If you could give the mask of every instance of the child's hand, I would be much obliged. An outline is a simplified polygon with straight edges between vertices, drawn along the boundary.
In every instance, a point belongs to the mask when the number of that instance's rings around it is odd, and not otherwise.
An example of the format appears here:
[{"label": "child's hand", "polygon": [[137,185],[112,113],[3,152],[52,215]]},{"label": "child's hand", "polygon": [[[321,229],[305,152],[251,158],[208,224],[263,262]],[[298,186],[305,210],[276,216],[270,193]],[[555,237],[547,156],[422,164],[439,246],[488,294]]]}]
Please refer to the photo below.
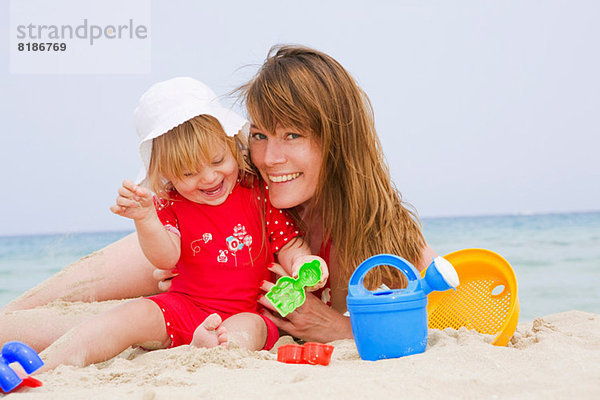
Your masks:
[{"label": "child's hand", "polygon": [[122,185],[118,190],[119,195],[116,200],[116,204],[111,206],[110,210],[114,213],[121,216],[133,219],[137,221],[144,219],[155,213],[153,198],[151,192],[135,184],[129,180],[125,180]]},{"label": "child's hand", "polygon": [[307,288],[308,291],[314,291],[322,288],[325,284],[328,278],[329,274],[328,267],[325,261],[320,257],[312,255],[304,255],[296,258],[292,266],[292,276],[297,279],[299,270],[302,265],[306,263],[312,262],[314,260],[318,260],[320,263],[321,274],[321,278],[319,282],[315,285]]}]

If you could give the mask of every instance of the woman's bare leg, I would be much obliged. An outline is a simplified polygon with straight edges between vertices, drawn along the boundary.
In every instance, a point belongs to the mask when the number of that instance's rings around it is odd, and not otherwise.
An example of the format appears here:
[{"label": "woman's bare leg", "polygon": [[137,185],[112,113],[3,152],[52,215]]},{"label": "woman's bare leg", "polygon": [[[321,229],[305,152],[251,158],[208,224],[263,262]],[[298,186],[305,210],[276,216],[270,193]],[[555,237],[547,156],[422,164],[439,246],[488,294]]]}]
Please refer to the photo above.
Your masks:
[{"label": "woman's bare leg", "polygon": [[[153,277],[154,268],[147,260],[142,252],[137,239],[137,235],[133,233],[86,257],[82,258],[6,305],[0,312],[29,309],[57,300],[90,302],[95,301],[130,298],[154,294],[158,292],[158,283]],[[0,331],[5,328],[4,324],[0,323]]]},{"label": "woman's bare leg", "polygon": [[49,347],[40,355],[44,359],[45,364],[38,373],[53,369],[62,364],[78,366],[83,366],[107,360],[119,354],[130,346],[135,345],[148,345],[154,348],[166,348],[171,342],[166,330],[163,314],[157,304],[147,299],[138,299],[129,301],[86,321],[75,327]]}]

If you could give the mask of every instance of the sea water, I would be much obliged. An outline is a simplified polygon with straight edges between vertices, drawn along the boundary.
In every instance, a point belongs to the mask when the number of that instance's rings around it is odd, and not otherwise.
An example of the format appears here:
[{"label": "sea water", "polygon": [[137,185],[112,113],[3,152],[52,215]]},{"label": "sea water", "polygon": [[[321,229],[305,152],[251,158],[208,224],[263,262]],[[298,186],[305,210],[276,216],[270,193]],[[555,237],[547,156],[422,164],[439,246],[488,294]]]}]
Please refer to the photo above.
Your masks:
[{"label": "sea water", "polygon": [[577,310],[600,313],[600,212],[563,214],[497,216],[423,219],[423,223],[426,239],[433,249],[441,255],[464,248],[485,248],[500,254],[510,263],[516,273],[520,306],[520,320],[531,320],[537,317],[564,311]]},{"label": "sea water", "polygon": [[[517,276],[519,301],[521,309],[520,320],[531,320],[536,317],[574,309],[596,313],[600,313],[600,212],[587,213],[469,217],[422,218],[425,239],[440,256],[464,248],[485,248],[499,253],[511,264]],[[101,233],[79,233],[27,236],[0,237],[0,307],[71,263],[125,236],[130,232],[105,232]]]}]

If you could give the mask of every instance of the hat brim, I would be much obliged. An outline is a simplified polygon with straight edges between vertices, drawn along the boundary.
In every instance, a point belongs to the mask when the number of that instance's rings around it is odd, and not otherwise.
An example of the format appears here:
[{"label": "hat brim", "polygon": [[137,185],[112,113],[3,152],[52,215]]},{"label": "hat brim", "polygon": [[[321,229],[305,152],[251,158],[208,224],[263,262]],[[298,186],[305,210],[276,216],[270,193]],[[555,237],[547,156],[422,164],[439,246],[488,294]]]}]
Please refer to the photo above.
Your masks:
[{"label": "hat brim", "polygon": [[141,159],[142,159],[143,167],[136,179],[136,184],[142,184],[146,179],[151,157],[152,147],[152,140],[160,136],[193,118],[202,115],[211,115],[217,119],[228,136],[232,137],[239,133],[246,136],[250,133],[250,122],[231,110],[220,106],[211,105],[211,107],[195,106],[191,106],[174,110],[169,117],[164,119],[164,121],[184,121],[176,124],[172,123],[166,123],[156,127],[141,142],[139,148]]}]

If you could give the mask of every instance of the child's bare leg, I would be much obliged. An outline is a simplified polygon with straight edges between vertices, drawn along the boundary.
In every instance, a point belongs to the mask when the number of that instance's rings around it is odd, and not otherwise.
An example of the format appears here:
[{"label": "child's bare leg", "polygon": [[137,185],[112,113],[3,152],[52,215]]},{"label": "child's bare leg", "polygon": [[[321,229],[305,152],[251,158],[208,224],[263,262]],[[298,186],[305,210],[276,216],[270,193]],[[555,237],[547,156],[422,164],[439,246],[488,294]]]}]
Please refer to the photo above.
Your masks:
[{"label": "child's bare leg", "polygon": [[227,343],[231,344],[234,343],[241,348],[255,351],[260,350],[264,347],[267,337],[267,328],[264,319],[257,314],[249,313],[240,313],[234,315],[223,321],[220,327],[226,328],[227,336]]},{"label": "child's bare leg", "polygon": [[0,347],[9,341],[16,340],[26,343],[39,353],[71,329],[86,320],[94,317],[118,305],[113,302],[99,302],[83,306],[79,303],[64,304],[64,307],[38,308],[27,310],[21,310],[4,313],[0,313]]},{"label": "child's bare leg", "polygon": [[235,343],[242,348],[255,351],[260,350],[264,347],[267,337],[267,327],[263,318],[257,314],[249,313],[240,313],[232,316],[225,320],[222,325],[226,326],[228,333],[228,339],[229,343]]},{"label": "child's bare leg", "polygon": [[160,348],[167,347],[170,343],[162,313],[158,305],[149,299],[139,299],[127,302],[81,324],[74,328],[45,350],[41,355],[46,363],[38,373],[53,369],[62,364],[83,366],[107,360],[119,354],[130,346],[150,343],[151,347]]},{"label": "child's bare leg", "polygon": [[217,314],[215,313],[208,316],[196,329],[190,344],[193,346],[201,348],[210,348],[222,345],[227,345],[227,329],[222,323],[222,318]]}]

